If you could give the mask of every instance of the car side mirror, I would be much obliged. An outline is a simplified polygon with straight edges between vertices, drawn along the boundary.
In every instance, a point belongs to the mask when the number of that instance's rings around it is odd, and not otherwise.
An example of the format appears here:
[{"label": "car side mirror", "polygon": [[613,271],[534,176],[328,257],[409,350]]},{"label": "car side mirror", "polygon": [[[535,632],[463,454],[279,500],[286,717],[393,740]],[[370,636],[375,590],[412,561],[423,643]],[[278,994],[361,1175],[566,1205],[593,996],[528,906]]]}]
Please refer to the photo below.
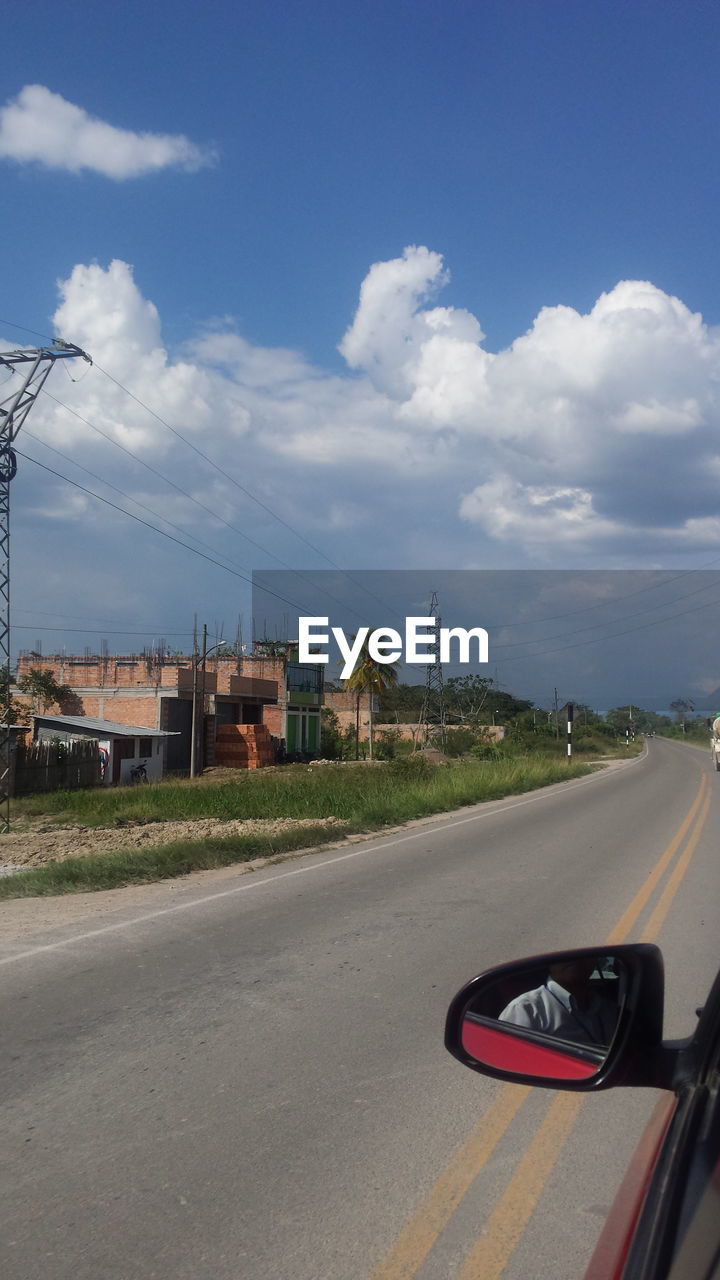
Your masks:
[{"label": "car side mirror", "polygon": [[619,1083],[654,1083],[651,1061],[662,1040],[664,978],[661,952],[651,943],[550,953],[499,966],[469,981],[454,998],[447,1014],[445,1044],[450,1053],[471,1069],[496,1078],[562,1089],[587,1090],[603,1088]]}]

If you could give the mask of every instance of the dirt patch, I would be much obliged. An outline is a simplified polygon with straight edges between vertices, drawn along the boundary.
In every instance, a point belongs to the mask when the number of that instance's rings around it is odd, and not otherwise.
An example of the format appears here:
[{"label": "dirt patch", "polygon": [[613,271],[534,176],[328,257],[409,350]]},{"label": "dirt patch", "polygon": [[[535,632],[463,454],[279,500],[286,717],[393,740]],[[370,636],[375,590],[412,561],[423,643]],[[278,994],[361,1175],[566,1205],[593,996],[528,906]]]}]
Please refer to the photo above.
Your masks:
[{"label": "dirt patch", "polygon": [[[15,867],[41,866],[74,857],[108,853],[116,850],[160,845],[183,839],[202,841],[211,837],[220,838],[241,835],[274,835],[284,831],[318,826],[317,818],[297,819],[286,818],[242,820],[209,819],[129,823],[110,828],[91,828],[80,826],[61,826],[40,821],[25,831],[3,835],[0,849],[3,865]],[[330,817],[321,821],[335,830],[340,838],[347,825],[340,819]]]}]

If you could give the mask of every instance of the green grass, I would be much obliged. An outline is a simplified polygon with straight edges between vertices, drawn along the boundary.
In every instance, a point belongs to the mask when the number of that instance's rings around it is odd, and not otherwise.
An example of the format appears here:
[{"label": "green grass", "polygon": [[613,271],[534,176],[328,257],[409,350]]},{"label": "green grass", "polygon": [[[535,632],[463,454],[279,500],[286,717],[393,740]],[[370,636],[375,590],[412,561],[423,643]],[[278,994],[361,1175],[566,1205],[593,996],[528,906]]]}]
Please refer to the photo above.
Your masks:
[{"label": "green grass", "polygon": [[670,729],[664,729],[658,730],[658,736],[665,737],[689,745],[709,747],[711,736],[711,731],[704,722],[700,724],[692,722],[687,726],[687,730],[684,734],[679,726],[674,726]]},{"label": "green grass", "polygon": [[181,840],[166,844],[66,859],[0,879],[0,899],[83,892],[149,882],[324,844],[338,839],[338,826],[323,819],[341,818],[346,834],[375,831],[379,828],[542,787],[592,772],[588,764],[563,759],[547,760],[526,757],[492,761],[462,760],[446,765],[433,765],[417,757],[381,765],[301,765],[275,772],[243,774],[224,782],[209,780],[159,782],[155,786],[56,792],[16,801],[14,813],[52,815],[59,823],[109,827],[118,822],[204,818],[316,818],[314,825],[271,833]]},{"label": "green grass", "polygon": [[710,758],[710,734],[706,733],[704,737],[693,735],[677,735],[659,734],[656,736],[673,741],[683,746],[687,746],[706,751]]},{"label": "green grass", "polygon": [[70,858],[0,879],[0,899],[103,890],[185,875],[197,870],[213,869],[335,840],[343,834],[335,824],[319,822],[315,825],[268,835],[242,835],[195,840],[188,839],[142,849],[117,850],[111,853]]},{"label": "green grass", "polygon": [[[579,757],[625,759],[641,753],[644,741],[639,737],[627,744],[624,738],[617,739],[607,735],[583,731],[582,727],[574,732],[572,741],[573,759]],[[564,732],[559,738],[540,736],[533,740],[529,734],[527,741],[531,758],[547,759],[552,758],[566,758],[567,750],[567,740]],[[514,753],[512,740],[506,740],[501,744],[511,757]]]},{"label": "green grass", "polygon": [[221,819],[338,817],[357,826],[396,822],[548,784],[584,771],[587,766],[574,762],[518,757],[488,762],[462,760],[446,766],[432,766],[420,757],[381,764],[302,766],[250,773],[238,772],[237,778],[214,781],[167,780],[150,786],[53,792],[27,797],[13,802],[13,817],[40,816],[66,824],[109,827],[127,822],[190,820],[211,817]]},{"label": "green grass", "polygon": [[520,793],[591,772],[587,763],[519,757],[489,762],[464,760],[437,767],[418,757],[380,765],[300,766],[264,773],[243,774],[229,780],[166,781],[151,786],[51,793],[23,799],[14,805],[15,814],[53,816],[59,823],[109,827],[123,821],[184,820],[207,817],[226,819],[316,818],[317,825],[277,833],[184,840],[137,849],[72,858],[0,879],[0,898],[87,891],[151,881],[336,840],[339,830],[323,819],[341,819],[346,834],[361,832]]}]

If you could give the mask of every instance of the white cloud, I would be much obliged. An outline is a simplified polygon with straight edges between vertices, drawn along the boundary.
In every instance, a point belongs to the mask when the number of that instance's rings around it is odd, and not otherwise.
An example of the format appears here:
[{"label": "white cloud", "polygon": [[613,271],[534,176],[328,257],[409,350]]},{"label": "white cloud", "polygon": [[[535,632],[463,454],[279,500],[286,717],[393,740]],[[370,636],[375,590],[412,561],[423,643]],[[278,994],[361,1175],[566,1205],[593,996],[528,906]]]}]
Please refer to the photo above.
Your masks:
[{"label": "white cloud", "polygon": [[491,536],[532,545],[534,542],[559,544],[618,534],[622,527],[600,518],[594,509],[592,494],[580,488],[521,485],[508,477],[501,477],[477,487],[462,499],[460,505],[460,516],[471,522],[481,524]]},{"label": "white cloud", "polygon": [[628,402],[621,411],[611,417],[611,424],[622,431],[662,435],[672,435],[691,431],[702,424],[702,412],[696,399],[689,398],[677,403],[669,401],[664,404],[655,399],[644,403]]},{"label": "white cloud", "polygon": [[397,430],[412,433],[417,448],[430,450],[429,436],[441,435],[455,459],[454,478],[461,488],[459,514],[493,539],[528,549],[564,545],[605,547],[637,534],[641,541],[718,542],[708,521],[718,506],[717,442],[720,425],[720,336],[679,300],[646,281],[623,281],[601,296],[586,315],[567,306],[543,307],[529,331],[498,354],[484,350],[480,325],[468,312],[422,305],[448,279],[440,256],[422,248],[409,248],[402,258],[372,267],[362,287],[357,314],[340,348],[351,364],[391,398]]},{"label": "white cloud", "polygon": [[714,694],[720,687],[720,675],[712,675],[695,680],[695,686],[700,693],[705,694]]},{"label": "white cloud", "polygon": [[255,347],[234,332],[210,332],[207,336],[187,345],[191,357],[205,364],[225,369],[232,378],[250,387],[275,387],[285,383],[296,383],[320,376],[318,371],[313,369],[297,352],[288,349]]},{"label": "white cloud", "polygon": [[415,384],[417,366],[428,343],[480,342],[484,336],[477,321],[470,313],[450,308],[419,309],[419,304],[431,296],[449,280],[440,255],[420,246],[406,247],[402,258],[374,264],[362,284],[359,304],[353,323],[346,333],[339,348],[351,368],[362,369],[378,389],[401,395]]},{"label": "white cloud", "polygon": [[[74,334],[72,341],[89,353],[100,369],[80,374],[72,394],[66,391],[62,399],[76,411],[123,444],[136,451],[166,453],[172,447],[172,437],[143,406],[148,407],[184,434],[194,437],[211,430],[218,421],[229,439],[244,435],[250,419],[238,384],[199,362],[188,360],[171,361],[162,343],[159,315],[154,305],[142,297],[128,265],[116,259],[106,270],[96,264],[76,266],[68,279],[58,283],[62,301],[53,319],[60,335]],[[77,418],[59,413],[64,438],[87,437],[87,431]],[[134,393],[136,401],[112,381],[100,374],[102,369]]]},{"label": "white cloud", "polygon": [[[678,300],[645,282],[623,282],[603,295],[584,316],[566,305],[543,309],[528,332],[499,354],[484,349],[481,326],[468,311],[433,305],[432,294],[447,278],[440,255],[415,246],[393,262],[375,264],[363,285],[357,313],[340,346],[354,372],[331,374],[292,350],[255,347],[223,322],[171,353],[164,346],[158,309],[143,296],[127,263],[78,265],[61,285],[56,330],[94,356],[96,368],[67,364],[75,383],[54,371],[47,390],[172,479],[214,514],[204,513],[107,444],[74,416],[41,395],[28,424],[31,430],[247,567],[268,562],[218,522],[225,519],[288,562],[307,563],[308,550],[168,431],[142,406],[146,404],[337,562],[388,565],[656,564],[669,555],[688,556],[720,547],[720,345],[717,334]],[[58,519],[63,509],[55,483],[45,478],[42,499],[31,504],[37,520],[45,507]],[[91,504],[83,518],[87,527],[101,528],[103,513]],[[103,375],[97,365],[130,390],[136,399]],[[137,565],[134,551],[120,565]],[[112,515],[116,538],[123,521]]]},{"label": "white cloud", "polygon": [[214,162],[216,157],[212,149],[197,146],[184,136],[131,131],[119,128],[95,117],[42,85],[27,85],[0,110],[0,157],[23,163],[38,163],[48,168],[65,170],[74,173],[87,169],[119,181],[168,168],[195,171]]}]

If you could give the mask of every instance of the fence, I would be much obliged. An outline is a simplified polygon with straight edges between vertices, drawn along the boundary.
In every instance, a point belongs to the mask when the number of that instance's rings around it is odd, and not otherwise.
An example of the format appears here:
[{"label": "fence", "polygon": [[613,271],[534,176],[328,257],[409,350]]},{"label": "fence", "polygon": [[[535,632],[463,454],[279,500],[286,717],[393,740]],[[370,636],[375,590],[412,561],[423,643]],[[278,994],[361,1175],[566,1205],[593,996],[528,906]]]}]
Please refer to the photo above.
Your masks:
[{"label": "fence", "polygon": [[99,785],[101,781],[101,772],[98,741],[84,739],[65,742],[58,740],[34,742],[26,744],[18,743],[16,751],[13,792],[16,796],[60,789],[75,789]]}]

